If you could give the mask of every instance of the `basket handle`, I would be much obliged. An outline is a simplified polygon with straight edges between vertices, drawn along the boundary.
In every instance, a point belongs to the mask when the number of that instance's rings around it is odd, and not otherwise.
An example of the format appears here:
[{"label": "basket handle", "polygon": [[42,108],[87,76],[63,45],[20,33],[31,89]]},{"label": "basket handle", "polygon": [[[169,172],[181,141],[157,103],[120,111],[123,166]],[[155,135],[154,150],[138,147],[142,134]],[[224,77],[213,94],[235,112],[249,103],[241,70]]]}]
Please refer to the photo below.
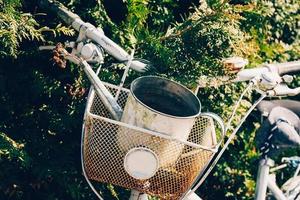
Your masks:
[{"label": "basket handle", "polygon": [[214,113],[210,112],[203,112],[205,113],[201,113],[200,112],[199,117],[203,116],[206,117],[210,117],[212,118],[220,125],[221,129],[221,138],[214,147],[219,147],[221,144],[225,136],[226,131],[225,128],[225,124],[221,117]]},{"label": "basket handle", "polygon": [[[225,136],[226,131],[224,122],[221,117],[214,113],[210,112],[203,112],[205,113],[200,113],[198,117],[208,117],[212,118],[219,124],[221,128],[221,132],[222,136],[219,142],[217,142],[217,144],[212,147],[217,149],[221,144]],[[200,186],[199,181],[200,177],[201,179],[202,174],[208,166],[208,164],[201,173],[200,172],[194,183],[195,185],[192,186],[189,191],[188,190],[184,196],[183,196],[182,200],[189,200],[189,196],[191,195],[191,196],[195,194],[196,189]],[[211,160],[210,159],[209,164],[212,160],[212,157]]]}]

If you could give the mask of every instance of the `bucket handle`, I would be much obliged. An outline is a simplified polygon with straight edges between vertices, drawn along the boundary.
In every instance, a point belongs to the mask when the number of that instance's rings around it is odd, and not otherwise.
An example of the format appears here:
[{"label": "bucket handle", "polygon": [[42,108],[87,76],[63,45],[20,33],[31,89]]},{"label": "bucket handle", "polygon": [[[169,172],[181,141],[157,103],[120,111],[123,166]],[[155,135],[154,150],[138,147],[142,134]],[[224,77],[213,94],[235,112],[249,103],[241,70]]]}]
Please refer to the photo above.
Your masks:
[{"label": "bucket handle", "polygon": [[204,112],[202,113],[201,114],[200,112],[199,117],[205,116],[203,117],[210,117],[214,119],[220,126],[221,130],[221,139],[218,141],[216,145],[213,145],[213,148],[218,148],[221,144],[225,136],[226,131],[225,128],[225,124],[222,118],[218,115],[214,113],[210,112]]}]

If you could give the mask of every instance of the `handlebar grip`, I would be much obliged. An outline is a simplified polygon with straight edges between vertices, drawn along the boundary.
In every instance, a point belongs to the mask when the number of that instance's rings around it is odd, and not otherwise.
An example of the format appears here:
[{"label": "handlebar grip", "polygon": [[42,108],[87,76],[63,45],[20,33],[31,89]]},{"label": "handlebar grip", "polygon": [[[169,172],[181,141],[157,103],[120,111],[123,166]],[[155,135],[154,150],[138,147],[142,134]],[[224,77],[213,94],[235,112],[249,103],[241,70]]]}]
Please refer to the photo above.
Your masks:
[{"label": "handlebar grip", "polygon": [[140,61],[138,60],[133,60],[131,63],[130,67],[134,70],[140,72],[145,72],[147,69],[148,64]]},{"label": "handlebar grip", "polygon": [[237,78],[233,80],[233,82],[237,82],[250,80],[257,76],[259,76],[264,73],[272,71],[271,72],[279,73],[277,74],[281,75],[291,73],[300,72],[300,60],[296,61],[288,62],[285,63],[271,64],[266,64],[256,68],[248,69],[241,70],[241,71],[237,73]]},{"label": "handlebar grip", "polygon": [[285,63],[271,64],[265,65],[268,67],[272,69],[273,68],[277,69],[278,74],[282,75],[283,74],[291,73],[300,72],[300,60],[296,60],[298,61],[287,62]]},{"label": "handlebar grip", "polygon": [[70,11],[62,4],[54,0],[40,0],[39,4],[41,8],[46,9],[44,10],[48,9],[52,11],[52,12],[57,14],[66,24],[71,25],[76,19],[80,19],[80,17],[76,14],[75,14]]}]

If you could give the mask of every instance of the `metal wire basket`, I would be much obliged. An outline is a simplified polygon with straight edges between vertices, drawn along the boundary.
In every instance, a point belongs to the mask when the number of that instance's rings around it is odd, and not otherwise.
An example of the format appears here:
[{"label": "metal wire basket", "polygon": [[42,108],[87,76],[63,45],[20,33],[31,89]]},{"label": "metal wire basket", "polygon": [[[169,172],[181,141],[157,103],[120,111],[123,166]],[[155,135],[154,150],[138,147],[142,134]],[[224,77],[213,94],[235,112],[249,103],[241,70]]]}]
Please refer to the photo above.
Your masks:
[{"label": "metal wire basket", "polygon": [[[126,188],[133,189],[164,199],[180,199],[191,189],[197,178],[209,163],[213,156],[217,151],[223,136],[219,129],[215,129],[216,125],[215,120],[211,115],[201,115],[196,119],[187,141],[182,141],[160,133],[127,124],[113,119],[103,104],[92,88],[90,92],[85,113],[85,119],[83,129],[83,169],[88,179],[105,183],[109,183]],[[154,175],[150,178],[142,180],[135,179],[126,172],[124,165],[124,159],[127,153],[135,147],[143,147],[155,152],[160,162],[166,164],[161,164]],[[124,108],[130,90],[123,88],[118,98],[119,105]],[[118,87],[112,84],[104,83],[108,90],[114,95],[117,93]],[[160,147],[168,145],[168,148],[162,151]],[[165,161],[169,158],[173,158],[171,163]],[[126,144],[119,142],[120,140],[129,142]],[[121,139],[126,137],[126,141]]]}]

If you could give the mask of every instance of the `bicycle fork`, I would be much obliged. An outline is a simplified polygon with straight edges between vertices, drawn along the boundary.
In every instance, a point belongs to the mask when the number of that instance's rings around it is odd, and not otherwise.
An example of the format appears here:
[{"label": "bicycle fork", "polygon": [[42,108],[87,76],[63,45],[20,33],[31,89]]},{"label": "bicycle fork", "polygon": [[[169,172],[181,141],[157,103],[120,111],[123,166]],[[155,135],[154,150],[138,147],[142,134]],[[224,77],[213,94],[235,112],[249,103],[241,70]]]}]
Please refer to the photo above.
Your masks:
[{"label": "bicycle fork", "polygon": [[262,159],[259,164],[258,174],[256,184],[257,182],[255,193],[255,200],[266,200],[267,188],[269,188],[276,199],[285,200],[287,199],[282,192],[277,186],[275,177],[272,173],[271,175],[269,174],[270,170],[271,169],[269,168],[274,166],[274,162],[272,159],[265,157],[267,158]]}]

